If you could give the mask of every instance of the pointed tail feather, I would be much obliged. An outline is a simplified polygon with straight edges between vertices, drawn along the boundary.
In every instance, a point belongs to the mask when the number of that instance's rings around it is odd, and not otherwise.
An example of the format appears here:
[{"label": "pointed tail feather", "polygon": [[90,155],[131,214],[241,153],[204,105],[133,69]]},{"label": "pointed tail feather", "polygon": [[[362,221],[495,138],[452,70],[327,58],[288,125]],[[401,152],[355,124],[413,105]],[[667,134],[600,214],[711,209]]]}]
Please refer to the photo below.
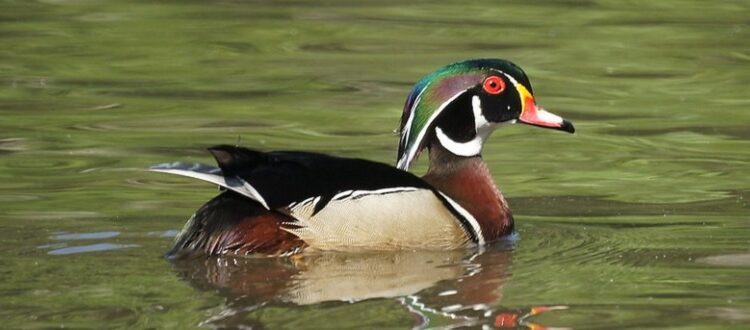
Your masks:
[{"label": "pointed tail feather", "polygon": [[203,164],[190,164],[178,162],[166,163],[152,166],[149,170],[155,172],[166,173],[189,177],[215,184],[243,195],[258,202],[267,209],[269,209],[267,202],[253,186],[241,178],[234,176],[225,176],[220,168]]}]

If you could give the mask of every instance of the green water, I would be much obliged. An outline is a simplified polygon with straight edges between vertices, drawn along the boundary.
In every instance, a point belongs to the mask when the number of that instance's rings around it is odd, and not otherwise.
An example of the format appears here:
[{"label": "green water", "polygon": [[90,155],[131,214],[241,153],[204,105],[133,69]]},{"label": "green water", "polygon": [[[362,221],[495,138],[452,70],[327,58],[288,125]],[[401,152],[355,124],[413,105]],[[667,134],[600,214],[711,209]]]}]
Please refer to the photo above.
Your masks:
[{"label": "green water", "polygon": [[[140,328],[247,327],[277,329],[541,326],[583,328],[739,328],[750,323],[750,222],[747,196],[750,189],[750,4],[746,1],[474,1],[470,2],[334,1],[0,1],[0,321],[1,328]],[[500,128],[485,147],[485,157],[517,216],[517,240],[481,251],[317,255],[298,260],[218,258],[173,264],[161,258],[175,232],[197,207],[217,193],[214,187],[196,181],[142,171],[151,164],[176,160],[212,163],[204,148],[228,142],[261,149],[301,149],[395,163],[397,139],[393,132],[411,84],[429,71],[453,61],[477,57],[511,58],[528,72],[540,105],[575,122],[575,136],[521,125]],[[544,305],[553,310],[531,316]],[[423,161],[413,171],[424,172]]]}]

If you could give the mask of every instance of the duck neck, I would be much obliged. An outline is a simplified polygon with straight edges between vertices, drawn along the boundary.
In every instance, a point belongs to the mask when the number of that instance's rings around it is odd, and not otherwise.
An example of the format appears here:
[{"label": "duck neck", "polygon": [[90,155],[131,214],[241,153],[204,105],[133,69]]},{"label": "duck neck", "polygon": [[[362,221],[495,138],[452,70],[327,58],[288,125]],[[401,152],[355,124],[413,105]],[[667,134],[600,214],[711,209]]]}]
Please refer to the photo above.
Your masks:
[{"label": "duck neck", "polygon": [[510,233],[513,229],[513,217],[507,202],[493,180],[487,165],[479,155],[468,157],[455,155],[443,147],[437,142],[430,144],[429,150],[430,168],[423,179],[458,203],[475,217],[481,228],[485,241],[491,241]]}]

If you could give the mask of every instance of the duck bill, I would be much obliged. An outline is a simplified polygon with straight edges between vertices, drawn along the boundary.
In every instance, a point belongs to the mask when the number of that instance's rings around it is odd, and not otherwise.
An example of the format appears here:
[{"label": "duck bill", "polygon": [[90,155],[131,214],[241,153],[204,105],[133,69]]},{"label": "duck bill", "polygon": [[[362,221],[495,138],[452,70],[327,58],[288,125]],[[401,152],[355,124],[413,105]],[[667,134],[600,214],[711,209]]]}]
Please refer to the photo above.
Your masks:
[{"label": "duck bill", "polygon": [[519,117],[519,122],[535,126],[560,130],[571,133],[575,133],[575,129],[572,123],[552,113],[547,111],[540,107],[534,105],[529,109],[525,109]]},{"label": "duck bill", "polygon": [[561,130],[571,133],[575,133],[575,129],[572,123],[536,105],[534,98],[523,86],[519,86],[519,91],[523,100],[521,113],[518,119],[519,122],[540,127]]}]

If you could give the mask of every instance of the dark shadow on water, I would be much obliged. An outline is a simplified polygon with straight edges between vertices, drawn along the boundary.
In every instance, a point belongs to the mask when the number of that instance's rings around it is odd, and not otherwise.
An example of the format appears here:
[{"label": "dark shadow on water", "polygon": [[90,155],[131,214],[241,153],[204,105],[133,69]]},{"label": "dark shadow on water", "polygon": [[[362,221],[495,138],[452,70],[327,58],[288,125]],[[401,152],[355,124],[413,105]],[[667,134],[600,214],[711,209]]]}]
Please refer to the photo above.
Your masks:
[{"label": "dark shadow on water", "polygon": [[531,328],[535,326],[529,317],[547,310],[565,308],[560,306],[510,309],[501,306],[503,286],[510,280],[510,268],[513,252],[509,246],[495,246],[483,251],[413,251],[362,253],[319,253],[287,258],[253,258],[213,257],[173,261],[173,267],[178,276],[200,291],[215,291],[226,299],[224,307],[202,322],[202,326],[219,327],[264,326],[252,314],[258,310],[272,306],[295,306],[335,308],[339,306],[362,303],[376,299],[392,300],[414,316],[415,324],[410,325],[419,328],[435,327],[435,320],[449,320],[453,326],[516,328]]}]

